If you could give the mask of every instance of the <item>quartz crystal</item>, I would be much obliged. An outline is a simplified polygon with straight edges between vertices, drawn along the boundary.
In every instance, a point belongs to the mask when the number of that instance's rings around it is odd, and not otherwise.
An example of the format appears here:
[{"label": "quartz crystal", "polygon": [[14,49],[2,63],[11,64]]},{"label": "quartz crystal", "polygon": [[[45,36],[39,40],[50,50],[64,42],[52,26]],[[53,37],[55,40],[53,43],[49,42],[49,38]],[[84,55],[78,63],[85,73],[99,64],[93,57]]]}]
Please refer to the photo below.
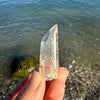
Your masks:
[{"label": "quartz crystal", "polygon": [[39,72],[44,76],[46,81],[50,80],[57,79],[58,75],[58,68],[59,64],[58,57],[58,28],[57,24],[53,26],[44,36],[41,41],[40,52],[40,63]]}]

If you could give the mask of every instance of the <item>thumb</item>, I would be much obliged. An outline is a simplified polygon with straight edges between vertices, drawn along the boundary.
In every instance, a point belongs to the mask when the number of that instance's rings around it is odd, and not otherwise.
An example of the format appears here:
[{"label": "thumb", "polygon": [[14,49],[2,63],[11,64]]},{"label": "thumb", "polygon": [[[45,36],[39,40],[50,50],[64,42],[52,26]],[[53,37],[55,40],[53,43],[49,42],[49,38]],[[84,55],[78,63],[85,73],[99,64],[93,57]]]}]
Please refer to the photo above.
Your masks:
[{"label": "thumb", "polygon": [[19,94],[16,98],[15,100],[42,100],[44,95],[45,89],[45,81],[43,77],[44,76],[41,76],[38,72],[34,71],[30,80],[27,84]]}]

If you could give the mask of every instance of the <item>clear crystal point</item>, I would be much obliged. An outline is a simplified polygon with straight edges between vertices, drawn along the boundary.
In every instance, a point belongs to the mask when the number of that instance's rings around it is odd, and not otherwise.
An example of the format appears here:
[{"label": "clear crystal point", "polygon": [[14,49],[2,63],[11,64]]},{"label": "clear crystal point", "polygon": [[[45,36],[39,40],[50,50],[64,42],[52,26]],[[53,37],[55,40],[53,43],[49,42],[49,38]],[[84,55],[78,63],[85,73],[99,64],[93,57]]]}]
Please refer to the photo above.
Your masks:
[{"label": "clear crystal point", "polygon": [[59,64],[58,55],[58,28],[57,24],[53,26],[44,36],[41,41],[40,54],[40,63],[39,72],[44,76],[46,81],[49,80],[57,79],[58,75],[58,68]]}]

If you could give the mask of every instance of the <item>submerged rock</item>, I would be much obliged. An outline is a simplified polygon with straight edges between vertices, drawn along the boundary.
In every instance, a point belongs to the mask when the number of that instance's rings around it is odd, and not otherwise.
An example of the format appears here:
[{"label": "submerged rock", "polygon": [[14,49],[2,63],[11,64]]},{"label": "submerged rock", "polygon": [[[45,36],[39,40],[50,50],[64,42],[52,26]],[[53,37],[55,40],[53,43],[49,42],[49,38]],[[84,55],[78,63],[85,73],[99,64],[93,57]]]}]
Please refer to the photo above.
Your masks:
[{"label": "submerged rock", "polygon": [[12,72],[11,76],[16,79],[19,80],[21,79],[35,68],[39,63],[39,62],[35,57],[29,56],[23,56],[19,57],[16,57],[13,61],[12,68]]}]

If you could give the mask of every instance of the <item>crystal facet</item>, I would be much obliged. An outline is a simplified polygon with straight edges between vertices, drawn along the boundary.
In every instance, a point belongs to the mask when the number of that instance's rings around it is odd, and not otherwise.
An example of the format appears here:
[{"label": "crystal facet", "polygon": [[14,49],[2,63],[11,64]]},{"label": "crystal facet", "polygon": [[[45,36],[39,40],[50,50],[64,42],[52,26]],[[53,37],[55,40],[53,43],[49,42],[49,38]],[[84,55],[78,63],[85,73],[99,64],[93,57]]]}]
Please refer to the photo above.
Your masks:
[{"label": "crystal facet", "polygon": [[48,34],[45,34],[43,38],[42,38],[40,50],[40,63],[39,72],[44,76],[46,81],[49,80],[57,79],[58,75],[58,70],[59,62],[58,57],[59,59],[58,54],[58,28],[57,24],[53,26],[47,33]]}]

